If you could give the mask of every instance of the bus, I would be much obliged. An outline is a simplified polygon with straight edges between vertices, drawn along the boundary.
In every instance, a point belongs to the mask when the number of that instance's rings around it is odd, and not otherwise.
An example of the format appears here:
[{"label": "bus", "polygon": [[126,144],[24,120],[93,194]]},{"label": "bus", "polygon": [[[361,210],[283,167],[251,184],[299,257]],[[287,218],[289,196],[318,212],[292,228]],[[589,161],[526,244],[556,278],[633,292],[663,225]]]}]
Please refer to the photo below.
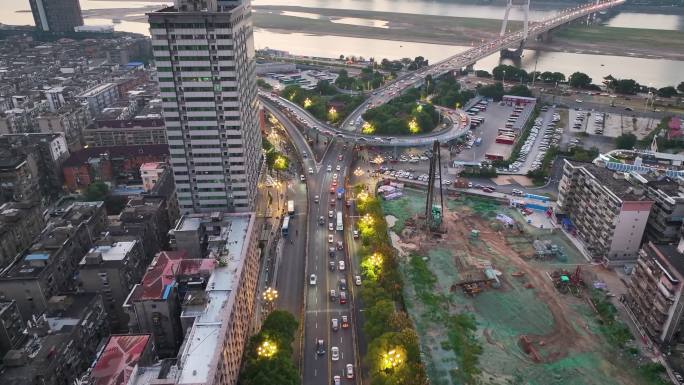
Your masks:
[{"label": "bus", "polygon": [[287,216],[285,217],[284,218],[283,223],[281,231],[282,232],[282,236],[287,237],[289,232],[289,226],[290,218],[291,217]]},{"label": "bus", "polygon": [[337,217],[336,230],[339,231],[343,231],[343,216],[342,211],[337,211]]},{"label": "bus", "polygon": [[295,212],[294,203],[294,201],[292,200],[288,200],[287,205],[288,210],[288,214],[291,216],[293,216]]}]

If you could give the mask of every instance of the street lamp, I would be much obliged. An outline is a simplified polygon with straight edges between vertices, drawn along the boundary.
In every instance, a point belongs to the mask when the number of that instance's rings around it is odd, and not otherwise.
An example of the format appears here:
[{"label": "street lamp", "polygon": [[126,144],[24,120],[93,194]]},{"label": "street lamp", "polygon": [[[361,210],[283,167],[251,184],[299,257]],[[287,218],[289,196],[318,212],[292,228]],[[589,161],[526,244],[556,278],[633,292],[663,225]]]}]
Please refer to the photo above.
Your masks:
[{"label": "street lamp", "polygon": [[382,354],[381,361],[381,370],[388,371],[392,370],[403,363],[404,361],[403,353],[402,349],[397,347],[386,352]]},{"label": "street lamp", "polygon": [[504,70],[502,70],[503,74],[502,81],[502,86],[505,90],[505,79],[506,71]]},{"label": "street lamp", "polygon": [[276,354],[277,350],[277,346],[275,343],[268,340],[264,340],[257,348],[257,355],[260,357],[266,358],[270,358],[274,356]]},{"label": "street lamp", "polygon": [[263,292],[262,296],[264,301],[269,305],[269,308],[273,304],[278,297],[278,293],[276,289],[270,287],[266,287],[268,288]]}]

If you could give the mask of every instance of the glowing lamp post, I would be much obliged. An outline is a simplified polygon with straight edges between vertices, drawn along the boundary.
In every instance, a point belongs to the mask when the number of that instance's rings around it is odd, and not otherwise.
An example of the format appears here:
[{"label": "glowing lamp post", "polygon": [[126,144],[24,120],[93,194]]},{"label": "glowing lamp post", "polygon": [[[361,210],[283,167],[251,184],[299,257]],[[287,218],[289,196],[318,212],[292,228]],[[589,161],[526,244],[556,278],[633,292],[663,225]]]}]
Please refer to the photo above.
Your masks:
[{"label": "glowing lamp post", "polygon": [[269,358],[273,357],[276,353],[277,351],[277,347],[275,343],[268,340],[264,340],[257,348],[257,355],[260,357],[265,358]]},{"label": "glowing lamp post", "polygon": [[262,295],[263,299],[267,306],[267,309],[270,311],[278,297],[278,293],[277,290],[270,287],[268,287],[263,293]]},{"label": "glowing lamp post", "polygon": [[305,99],[303,104],[304,108],[308,108],[312,105],[312,101],[308,98]]},{"label": "glowing lamp post", "polygon": [[331,121],[336,121],[338,117],[338,113],[336,109],[334,107],[330,107],[329,111],[328,112],[328,117],[330,120]]},{"label": "glowing lamp post", "polygon": [[362,133],[368,135],[373,134],[375,131],[375,127],[369,122],[364,122],[363,126],[362,127]]},{"label": "glowing lamp post", "polygon": [[409,121],[408,125],[410,133],[415,134],[419,132],[420,132],[420,128],[415,118],[414,118],[410,121]]}]

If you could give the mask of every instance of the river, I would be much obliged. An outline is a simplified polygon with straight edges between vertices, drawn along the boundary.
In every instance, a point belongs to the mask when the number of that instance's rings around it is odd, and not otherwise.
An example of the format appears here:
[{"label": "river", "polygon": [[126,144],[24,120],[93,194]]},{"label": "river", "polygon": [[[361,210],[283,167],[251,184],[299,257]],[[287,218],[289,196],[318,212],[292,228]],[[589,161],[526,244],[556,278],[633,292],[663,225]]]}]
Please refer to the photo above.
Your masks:
[{"label": "river", "polygon": [[[255,32],[255,48],[270,48],[284,50],[294,54],[335,57],[339,54],[392,59],[422,55],[433,62],[467,49],[466,47],[360,38],[276,32],[257,28]],[[540,71],[558,71],[568,75],[577,70],[587,73],[597,82],[609,73],[618,78],[633,78],[643,84],[658,87],[677,84],[684,80],[684,62],[670,60],[526,50],[520,66],[531,72],[535,67]],[[299,0],[296,5],[311,8],[359,9],[373,11],[413,13],[435,15],[483,18],[500,18],[503,14],[503,8],[498,6],[459,4],[441,1],[415,0]],[[614,27],[642,28],[684,31],[684,16],[678,15],[626,12],[620,12],[606,23]],[[16,12],[29,9],[28,0],[2,0],[4,9],[0,13],[0,22],[8,24],[33,25],[33,20],[30,12]],[[162,1],[113,1],[81,0],[81,9],[143,8],[147,6],[171,3]],[[146,23],[123,21],[115,26],[116,30],[140,33],[149,35]],[[493,55],[476,63],[476,68],[490,70],[499,63],[498,55]],[[290,0],[255,0],[253,5],[294,5]],[[551,16],[555,11],[535,9],[530,12],[533,20]],[[86,18],[86,25],[111,24],[111,20],[102,18]],[[511,19],[522,19],[522,13],[514,8],[511,13]]]}]

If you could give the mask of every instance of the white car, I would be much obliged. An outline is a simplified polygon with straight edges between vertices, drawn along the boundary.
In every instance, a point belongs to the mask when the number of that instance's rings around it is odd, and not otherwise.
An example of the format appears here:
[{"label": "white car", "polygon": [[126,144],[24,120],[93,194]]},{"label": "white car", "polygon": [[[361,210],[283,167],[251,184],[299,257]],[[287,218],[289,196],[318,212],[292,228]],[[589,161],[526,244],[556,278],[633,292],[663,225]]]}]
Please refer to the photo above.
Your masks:
[{"label": "white car", "polygon": [[358,230],[353,230],[353,238],[355,239],[359,238],[359,234]]},{"label": "white car", "polygon": [[331,222],[329,222],[329,226],[328,227],[329,231],[334,231],[334,224]]},{"label": "white car", "polygon": [[333,218],[335,214],[334,215],[334,211],[330,210],[328,214],[329,218]]},{"label": "white car", "polygon": [[339,267],[338,267],[340,271],[344,271],[345,269],[345,262],[341,260],[339,262]]},{"label": "white car", "polygon": [[338,361],[339,359],[339,348],[334,346],[332,347],[331,348],[331,360],[334,361]]},{"label": "white car", "polygon": [[353,365],[351,364],[347,364],[346,367],[346,377],[349,379],[353,379],[354,376],[353,371]]},{"label": "white car", "polygon": [[341,171],[341,166],[339,165],[336,166],[336,171]]},{"label": "white car", "polygon": [[360,275],[356,275],[354,279],[355,283],[356,286],[360,286],[362,281],[361,282],[361,277]]},{"label": "white car", "polygon": [[328,237],[328,243],[332,243],[334,242],[334,238],[333,234],[329,234]]},{"label": "white car", "polygon": [[316,285],[317,279],[316,275],[315,274],[311,274],[309,280],[309,284],[312,285]]},{"label": "white car", "polygon": [[300,175],[300,180],[301,182],[305,182],[306,178],[305,180],[305,175],[301,174],[303,175]]},{"label": "white car", "polygon": [[340,385],[341,383],[341,377],[338,375],[337,375],[333,377],[333,385]]},{"label": "white car", "polygon": [[308,168],[308,172],[309,174],[313,174],[314,172],[313,173],[313,168],[309,167],[311,168]]},{"label": "white car", "polygon": [[332,170],[332,166],[330,165],[328,165],[326,169],[327,172],[331,172]]}]

